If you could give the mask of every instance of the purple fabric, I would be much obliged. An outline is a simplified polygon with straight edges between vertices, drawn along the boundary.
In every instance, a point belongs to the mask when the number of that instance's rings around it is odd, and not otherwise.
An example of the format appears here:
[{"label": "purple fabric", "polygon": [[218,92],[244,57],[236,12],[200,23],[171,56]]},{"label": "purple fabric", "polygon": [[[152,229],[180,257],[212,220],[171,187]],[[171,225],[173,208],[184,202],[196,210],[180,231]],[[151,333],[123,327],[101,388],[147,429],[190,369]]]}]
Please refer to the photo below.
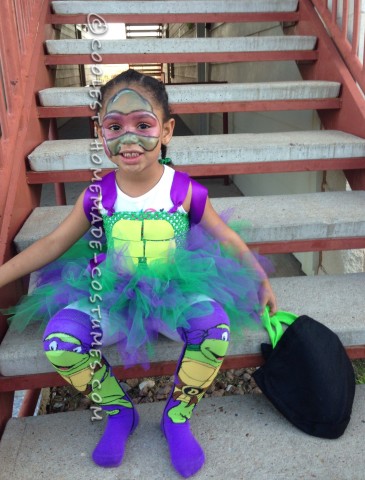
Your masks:
[{"label": "purple fabric", "polygon": [[174,205],[174,206],[170,211],[170,213],[176,212],[178,208],[182,205],[187,195],[190,183],[192,184],[192,195],[189,215],[190,219],[191,225],[195,225],[199,223],[203,215],[208,194],[206,188],[190,178],[188,175],[182,172],[175,171],[174,177],[171,190],[170,197]]},{"label": "purple fabric", "polygon": [[[185,478],[188,478],[200,470],[204,463],[205,459],[204,452],[191,431],[188,417],[184,423],[174,423],[168,415],[170,409],[179,405],[179,401],[173,399],[173,393],[175,385],[180,383],[178,376],[181,363],[184,357],[184,349],[178,363],[175,375],[175,383],[165,408],[161,424],[161,427],[167,441],[170,453],[171,462],[177,472]],[[186,345],[191,344],[200,344],[207,339],[221,339],[224,332],[228,333],[226,340],[229,341],[229,329],[217,329],[217,325],[226,325],[229,327],[229,320],[223,308],[217,302],[210,302],[212,305],[212,312],[204,317],[194,318],[190,318],[188,329],[182,329],[181,335]]]},{"label": "purple fabric", "polygon": [[[206,188],[190,178],[188,175],[182,172],[175,171],[172,185],[170,195],[171,200],[174,206],[170,209],[169,213],[174,213],[183,203],[187,195],[190,183],[192,184],[192,193],[191,204],[189,213],[191,224],[195,225],[199,223],[203,215],[208,194]],[[84,212],[90,223],[98,226],[97,222],[93,221],[92,211],[95,199],[98,195],[99,188],[102,194],[102,205],[110,217],[114,212],[114,205],[117,198],[117,191],[116,186],[115,171],[113,171],[103,177],[101,181],[96,181],[86,189],[83,201]]]},{"label": "purple fabric", "polygon": [[116,201],[117,197],[116,178],[115,179],[116,172],[114,171],[106,175],[102,180],[102,204],[104,208],[107,212],[108,216],[111,216],[114,212],[114,205]]},{"label": "purple fabric", "polygon": [[93,332],[102,334],[102,330],[99,328],[93,328],[91,321],[90,315],[75,309],[67,308],[58,312],[48,323],[44,333],[43,338],[47,338],[50,334],[61,333],[70,335],[78,339],[86,349],[90,349],[93,338],[89,332]]},{"label": "purple fabric", "polygon": [[189,420],[181,424],[174,424],[167,415],[165,410],[161,424],[161,427],[167,441],[170,454],[171,462],[177,472],[184,478],[189,478],[201,469],[205,461],[204,451],[194,436],[190,429]]},{"label": "purple fabric", "polygon": [[190,212],[191,224],[194,225],[198,224],[201,220],[202,216],[203,216],[208,195],[206,187],[203,186],[194,180],[191,180],[192,184],[192,195],[190,208]]},{"label": "purple fabric", "polygon": [[[99,466],[108,468],[119,466],[122,462],[128,437],[133,433],[138,424],[139,417],[137,412],[134,407],[130,409],[123,407],[117,415],[109,415],[107,419],[107,424],[102,437],[101,438],[95,448],[92,455],[93,461]],[[111,411],[116,410],[116,406],[105,406],[101,407],[106,411],[111,410]]]},{"label": "purple fabric", "polygon": [[[110,217],[114,212],[114,206],[117,196],[117,192],[115,182],[115,170],[106,175],[100,180],[96,181],[90,185],[86,190],[84,195],[83,204],[84,211],[86,216],[90,223],[94,225],[98,226],[97,222],[93,222],[92,212],[95,200],[101,192],[102,196],[102,204]],[[96,216],[97,212],[94,213]]]},{"label": "purple fabric", "polygon": [[[43,348],[47,353],[50,349],[50,345],[56,341],[57,345],[57,349],[53,348],[50,350],[64,351],[71,352],[75,351],[75,348],[79,348],[81,349],[76,352],[82,354],[87,354],[91,348],[87,345],[78,345],[74,343],[66,342],[65,342],[61,340],[56,337],[52,337],[52,338],[43,342]],[[54,339],[57,338],[57,340]]]},{"label": "purple fabric", "polygon": [[99,265],[106,260],[106,253],[103,252],[103,253],[98,254],[96,257],[91,259],[87,267],[87,271],[91,274],[93,269]]},{"label": "purple fabric", "polygon": [[186,340],[189,345],[197,345],[201,344],[204,340],[208,339],[212,339],[221,340],[223,333],[226,333],[227,341],[231,340],[230,339],[229,330],[224,329],[215,327],[212,327],[205,330],[200,329],[198,330],[194,330],[190,333],[186,333]]},{"label": "purple fabric", "polygon": [[187,195],[190,183],[190,177],[186,174],[181,172],[175,171],[172,185],[170,195],[171,200],[174,206],[170,209],[169,213],[173,213],[177,211],[177,210],[183,203]]}]

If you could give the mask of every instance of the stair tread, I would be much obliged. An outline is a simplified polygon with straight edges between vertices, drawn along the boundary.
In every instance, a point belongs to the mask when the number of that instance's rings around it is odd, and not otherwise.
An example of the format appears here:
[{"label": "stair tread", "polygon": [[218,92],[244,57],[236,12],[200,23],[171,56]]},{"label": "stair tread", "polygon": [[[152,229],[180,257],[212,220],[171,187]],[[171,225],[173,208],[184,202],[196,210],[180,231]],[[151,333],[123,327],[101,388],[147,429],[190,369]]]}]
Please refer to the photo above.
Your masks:
[{"label": "stair tread", "polygon": [[[363,297],[365,277],[365,273],[327,276],[303,276],[272,278],[271,281],[280,309],[310,316],[323,323],[337,333],[345,346],[360,345],[365,345],[365,326],[363,308]],[[8,331],[0,347],[0,373],[6,376],[42,373],[54,371],[42,351],[42,331],[38,325],[32,325],[21,333]],[[263,329],[254,330],[245,328],[244,338],[235,338],[230,342],[229,355],[259,353],[261,342],[267,342],[269,338]],[[166,361],[178,359],[181,348],[181,344],[161,337],[155,349],[154,361]],[[116,346],[110,346],[103,349],[108,360],[112,365],[121,364]],[[351,295],[344,296],[343,291],[351,291]]]},{"label": "stair tread", "polygon": [[[230,220],[243,222],[246,226],[244,233],[245,240],[249,243],[268,242],[315,239],[354,237],[365,237],[365,220],[364,216],[365,198],[365,191],[338,191],[340,192],[311,193],[288,195],[271,195],[251,197],[239,197],[213,198],[212,203],[219,214],[230,210]],[[14,241],[19,252],[38,239],[46,235],[55,229],[71,211],[72,206],[58,206],[54,207],[39,207],[35,208],[16,237]]]},{"label": "stair tread", "polygon": [[211,0],[207,2],[199,0],[189,0],[189,2],[181,2],[180,0],[146,1],[102,1],[63,1],[59,0],[52,2],[52,7],[55,13],[60,14],[76,14],[83,13],[88,14],[92,12],[96,14],[162,14],[171,13],[175,14],[180,13],[235,13],[268,12],[283,12],[296,11],[299,0],[272,0],[269,2],[262,0],[230,0],[229,2],[218,0]]},{"label": "stair tread", "polygon": [[[274,133],[242,134],[179,136],[174,136],[169,144],[168,151],[176,166],[204,164],[211,165],[217,164],[238,163],[276,162],[287,161],[325,159],[342,158],[365,157],[365,139],[339,131],[320,130],[316,131],[306,131]],[[28,157],[31,169],[35,171],[51,171],[83,169],[87,170],[95,166],[92,161],[91,156],[91,146],[92,139],[79,139],[75,140],[58,140],[42,142]],[[114,164],[107,157],[103,150],[99,150],[98,154],[102,160],[101,168],[114,168]]]},{"label": "stair tread", "polygon": [[[198,103],[248,101],[287,100],[306,99],[338,98],[340,87],[339,82],[319,81],[281,81],[279,82],[237,83],[222,84],[168,85],[166,87],[171,105],[183,103]],[[89,90],[98,90],[90,87],[58,87],[56,88],[49,88],[39,91],[39,98],[42,106],[89,106],[93,100]]]},{"label": "stair tread", "polygon": [[[286,478],[305,480],[312,478],[324,479],[359,480],[364,479],[365,459],[363,452],[363,440],[365,433],[365,386],[358,385],[356,391],[351,420],[343,436],[335,441],[310,436],[297,429],[281,416],[263,395],[250,395],[203,399],[192,418],[192,429],[206,453],[206,462],[202,470],[195,475],[193,479],[228,478],[258,480]],[[73,412],[13,419],[8,422],[0,447],[0,457],[4,478],[20,480],[59,478],[61,468],[63,480],[74,480],[76,471],[81,480],[96,477],[101,469],[94,465],[91,459],[91,453],[104,428],[104,421],[90,421],[92,415],[91,411]],[[140,413],[140,425],[129,440],[122,466],[116,469],[102,469],[103,480],[114,480],[125,475],[130,479],[172,480],[181,478],[170,465],[167,446],[159,427],[159,423],[164,407],[164,402],[137,405]]]},{"label": "stair tread", "polygon": [[[262,37],[254,36],[249,37],[199,38],[164,38],[132,39],[102,40],[102,54],[126,54],[171,53],[224,52],[276,51],[297,50],[313,50],[317,39],[313,36],[266,36]],[[91,54],[89,39],[66,39],[62,40],[46,40],[47,50],[49,54]]]}]

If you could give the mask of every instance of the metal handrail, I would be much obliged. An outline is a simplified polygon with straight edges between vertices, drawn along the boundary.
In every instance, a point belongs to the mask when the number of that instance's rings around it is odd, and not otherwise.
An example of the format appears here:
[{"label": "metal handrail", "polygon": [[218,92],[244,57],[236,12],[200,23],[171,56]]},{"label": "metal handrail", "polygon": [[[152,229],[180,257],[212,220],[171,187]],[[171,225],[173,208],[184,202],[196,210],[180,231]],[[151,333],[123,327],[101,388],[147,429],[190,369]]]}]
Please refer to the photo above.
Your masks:
[{"label": "metal handrail", "polygon": [[325,25],[344,61],[355,80],[365,93],[365,0],[311,0],[313,4]]},{"label": "metal handrail", "polygon": [[2,21],[0,32],[0,151],[1,155],[0,166],[2,166],[6,156],[5,145],[18,126],[20,121],[25,92],[26,79],[31,65],[32,53],[34,48],[35,34],[39,26],[39,19],[45,3],[38,0],[1,0],[0,5],[0,17]]}]

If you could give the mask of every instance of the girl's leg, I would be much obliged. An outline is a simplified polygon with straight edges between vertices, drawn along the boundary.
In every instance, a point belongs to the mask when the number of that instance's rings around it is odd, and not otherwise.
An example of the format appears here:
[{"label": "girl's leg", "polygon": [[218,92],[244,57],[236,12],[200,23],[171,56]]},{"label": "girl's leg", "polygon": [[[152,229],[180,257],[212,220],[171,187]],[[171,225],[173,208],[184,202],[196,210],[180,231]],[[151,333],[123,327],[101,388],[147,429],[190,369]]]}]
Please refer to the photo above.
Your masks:
[{"label": "girl's leg", "polygon": [[190,318],[189,323],[189,328],[183,329],[180,333],[185,345],[176,370],[174,386],[166,405],[162,420],[162,428],[168,443],[172,463],[176,469],[183,477],[187,478],[196,473],[204,463],[204,452],[190,430],[189,420],[195,407],[215,378],[221,366],[228,347],[230,337],[229,320],[223,308],[218,303],[211,301],[211,313],[198,318]]},{"label": "girl's leg", "polygon": [[132,403],[119,384],[113,374],[110,366],[100,351],[102,335],[99,322],[92,319],[88,313],[72,308],[66,308],[57,313],[49,322],[44,334],[44,348],[46,355],[58,373],[69,383],[100,406],[107,413],[107,424],[103,435],[95,449],[92,456],[96,464],[105,467],[118,466],[122,461],[125,447],[128,437],[138,424],[138,415]]}]

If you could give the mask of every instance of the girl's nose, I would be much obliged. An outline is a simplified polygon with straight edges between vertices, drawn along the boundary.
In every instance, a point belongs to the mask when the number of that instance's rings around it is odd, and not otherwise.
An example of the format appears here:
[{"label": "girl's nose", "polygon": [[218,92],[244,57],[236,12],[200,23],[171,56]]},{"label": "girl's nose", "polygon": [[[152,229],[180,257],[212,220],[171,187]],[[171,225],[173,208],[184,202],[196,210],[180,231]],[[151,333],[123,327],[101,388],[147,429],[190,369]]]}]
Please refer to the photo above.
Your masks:
[{"label": "girl's nose", "polygon": [[128,144],[138,144],[138,136],[132,133],[128,132],[127,132],[119,138],[119,142],[118,143],[123,145]]}]

